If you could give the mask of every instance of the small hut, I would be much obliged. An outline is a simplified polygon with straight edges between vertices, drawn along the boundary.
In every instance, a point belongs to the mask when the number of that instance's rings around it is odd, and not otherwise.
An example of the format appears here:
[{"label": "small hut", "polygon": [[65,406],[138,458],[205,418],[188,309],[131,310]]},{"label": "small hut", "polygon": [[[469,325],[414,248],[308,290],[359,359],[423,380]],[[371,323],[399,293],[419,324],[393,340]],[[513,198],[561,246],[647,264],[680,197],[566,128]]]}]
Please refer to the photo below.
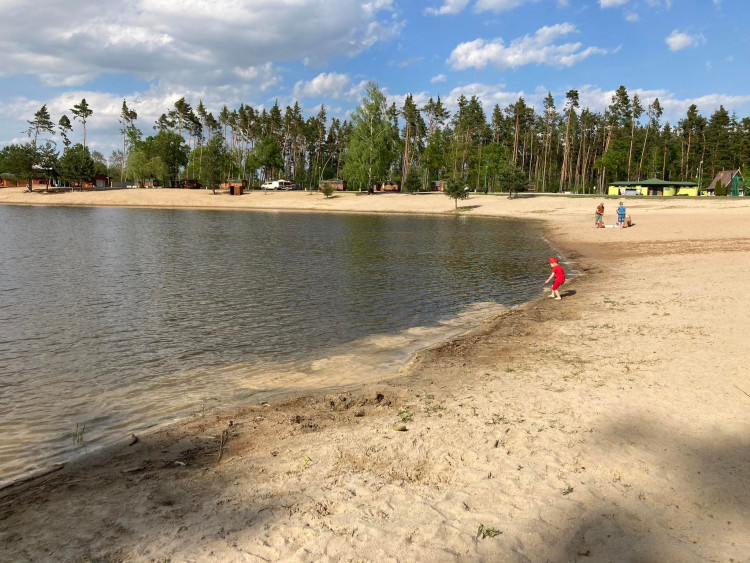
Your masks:
[{"label": "small hut", "polygon": [[94,183],[95,187],[100,188],[105,188],[111,186],[110,178],[104,174],[97,174],[94,179]]},{"label": "small hut", "polygon": [[743,195],[743,191],[740,188],[742,177],[739,169],[735,170],[724,170],[719,172],[712,181],[710,185],[706,188],[707,195],[715,195],[716,188],[720,186],[727,189],[727,192],[734,196]]},{"label": "small hut", "polygon": [[400,191],[400,187],[398,183],[390,182],[376,182],[372,187],[373,192],[396,192]]},{"label": "small hut", "polygon": [[347,191],[347,181],[339,179],[329,179],[327,180],[323,180],[320,184],[320,189],[327,185],[330,185],[334,191]]},{"label": "small hut", "polygon": [[699,191],[698,184],[693,182],[680,182],[663,180],[656,178],[637,181],[617,181],[609,183],[608,195],[613,196],[681,196],[699,196]]}]

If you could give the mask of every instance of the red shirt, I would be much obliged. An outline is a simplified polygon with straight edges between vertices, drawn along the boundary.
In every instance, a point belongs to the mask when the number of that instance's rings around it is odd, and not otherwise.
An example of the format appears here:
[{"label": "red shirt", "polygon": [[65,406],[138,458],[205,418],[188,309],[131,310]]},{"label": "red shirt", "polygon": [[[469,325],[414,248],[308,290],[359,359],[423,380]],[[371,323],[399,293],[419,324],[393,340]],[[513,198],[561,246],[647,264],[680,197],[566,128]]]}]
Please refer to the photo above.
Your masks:
[{"label": "red shirt", "polygon": [[558,264],[556,264],[556,265],[552,267],[552,271],[555,275],[555,281],[560,282],[564,282],[565,280],[565,274],[563,268]]}]

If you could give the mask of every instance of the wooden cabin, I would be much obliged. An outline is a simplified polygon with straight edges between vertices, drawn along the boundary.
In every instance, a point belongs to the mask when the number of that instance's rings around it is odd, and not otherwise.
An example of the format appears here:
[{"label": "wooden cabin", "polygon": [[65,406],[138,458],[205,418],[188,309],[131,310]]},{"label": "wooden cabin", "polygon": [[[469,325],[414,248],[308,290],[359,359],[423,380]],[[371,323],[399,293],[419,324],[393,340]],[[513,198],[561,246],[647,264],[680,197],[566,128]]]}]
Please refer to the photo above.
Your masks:
[{"label": "wooden cabin", "polygon": [[378,182],[373,185],[372,190],[375,192],[396,192],[400,191],[400,187],[398,183],[382,182]]},{"label": "wooden cabin", "polygon": [[347,191],[347,181],[339,179],[328,179],[321,182],[319,187],[322,189],[325,185],[329,185],[336,191]]},{"label": "wooden cabin", "polygon": [[248,188],[248,181],[244,179],[229,179],[226,181],[221,183],[220,187],[223,189],[230,189],[233,187],[238,187],[244,189]]},{"label": "wooden cabin", "polygon": [[706,188],[707,195],[715,195],[716,188],[720,186],[726,189],[728,193],[734,196],[738,196],[743,195],[744,191],[739,188],[742,180],[741,172],[738,168],[737,170],[724,170],[719,172],[712,181],[710,185]]}]

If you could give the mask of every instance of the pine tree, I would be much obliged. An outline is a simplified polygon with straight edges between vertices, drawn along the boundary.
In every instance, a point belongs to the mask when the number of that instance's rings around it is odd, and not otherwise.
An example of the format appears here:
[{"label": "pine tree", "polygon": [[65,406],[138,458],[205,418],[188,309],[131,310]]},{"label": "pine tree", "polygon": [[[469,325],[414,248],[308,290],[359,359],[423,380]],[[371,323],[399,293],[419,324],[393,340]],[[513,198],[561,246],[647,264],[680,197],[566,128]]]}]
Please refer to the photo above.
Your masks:
[{"label": "pine tree", "polygon": [[127,146],[126,142],[128,137],[128,134],[132,127],[134,127],[134,122],[137,118],[137,112],[128,108],[125,100],[123,98],[123,101],[119,120],[121,124],[121,129],[123,144],[121,159],[121,181],[124,181],[124,176],[126,165]]},{"label": "pine tree", "polygon": [[80,103],[75,105],[70,110],[74,117],[82,122],[83,132],[83,147],[86,148],[86,125],[88,119],[93,113],[84,97]]},{"label": "pine tree", "polygon": [[572,175],[570,171],[571,138],[570,133],[571,125],[573,121],[574,111],[579,105],[579,94],[577,90],[571,90],[566,93],[567,104],[566,102],[567,114],[566,134],[565,138],[563,158],[561,170],[559,191],[565,190],[565,183]]},{"label": "pine tree", "polygon": [[549,92],[544,101],[544,112],[545,128],[543,150],[542,183],[542,191],[546,191],[547,181],[548,177],[547,172],[547,168],[550,157],[551,147],[551,140],[553,127],[557,117],[553,95]]},{"label": "pine tree", "polygon": [[708,122],[705,132],[707,158],[704,164],[710,172],[711,179],[720,171],[732,168],[733,161],[731,151],[730,137],[731,133],[731,122],[729,114],[722,104],[711,116]]},{"label": "pine tree", "polygon": [[71,142],[69,136],[72,131],[72,125],[67,115],[63,115],[58,122],[59,133],[63,140],[63,143],[66,148],[70,146]]},{"label": "pine tree", "polygon": [[457,211],[457,206],[458,200],[467,199],[469,195],[468,188],[465,184],[457,179],[450,179],[447,183],[444,189],[444,194],[454,200],[455,204],[455,208]]},{"label": "pine tree", "polygon": [[643,108],[640,102],[638,95],[637,94],[633,96],[632,104],[631,127],[631,135],[628,156],[627,181],[630,181],[631,177],[631,167],[636,124],[643,112]]},{"label": "pine tree", "polygon": [[435,102],[431,97],[425,106],[420,110],[427,116],[428,122],[428,136],[431,137],[435,132],[443,127],[446,121],[450,117],[450,113],[443,105],[440,96],[438,96]]},{"label": "pine tree", "polygon": [[647,142],[648,142],[649,132],[652,130],[658,131],[659,127],[659,120],[662,114],[662,109],[658,98],[655,99],[648,107],[647,113],[648,121],[645,133],[644,142],[638,169],[638,180],[642,180],[642,169],[645,157]]},{"label": "pine tree", "polygon": [[45,133],[50,134],[54,134],[54,124],[47,109],[46,103],[35,113],[35,114],[33,119],[27,122],[30,126],[27,132],[28,136],[32,139],[32,146],[36,149],[39,137]]}]

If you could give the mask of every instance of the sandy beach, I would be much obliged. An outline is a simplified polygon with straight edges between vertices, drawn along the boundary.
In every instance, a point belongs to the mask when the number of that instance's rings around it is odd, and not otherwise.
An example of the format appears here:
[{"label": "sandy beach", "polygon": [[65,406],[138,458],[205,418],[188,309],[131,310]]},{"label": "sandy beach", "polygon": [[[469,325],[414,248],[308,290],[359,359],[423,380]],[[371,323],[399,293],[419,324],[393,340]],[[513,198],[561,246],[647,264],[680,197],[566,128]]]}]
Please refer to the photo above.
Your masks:
[{"label": "sandy beach", "polygon": [[[460,214],[544,220],[548,239],[563,254],[565,266],[581,274],[561,288],[561,301],[541,298],[488,319],[473,332],[421,352],[397,377],[379,382],[291,394],[258,404],[205,414],[74,461],[57,470],[0,491],[0,560],[12,561],[750,561],[750,378],[747,318],[750,284],[750,198],[639,198],[625,202],[635,225],[627,229],[594,229],[594,210],[600,199],[558,196],[508,197],[474,194],[459,203]],[[329,199],[315,192],[252,192],[241,196],[213,195],[210,190],[139,189],[64,193],[24,192],[23,188],[2,188],[0,204],[118,206],[243,210],[385,213],[454,213],[454,201],[441,194],[339,194]],[[605,198],[605,221],[614,224],[617,199]]]}]

